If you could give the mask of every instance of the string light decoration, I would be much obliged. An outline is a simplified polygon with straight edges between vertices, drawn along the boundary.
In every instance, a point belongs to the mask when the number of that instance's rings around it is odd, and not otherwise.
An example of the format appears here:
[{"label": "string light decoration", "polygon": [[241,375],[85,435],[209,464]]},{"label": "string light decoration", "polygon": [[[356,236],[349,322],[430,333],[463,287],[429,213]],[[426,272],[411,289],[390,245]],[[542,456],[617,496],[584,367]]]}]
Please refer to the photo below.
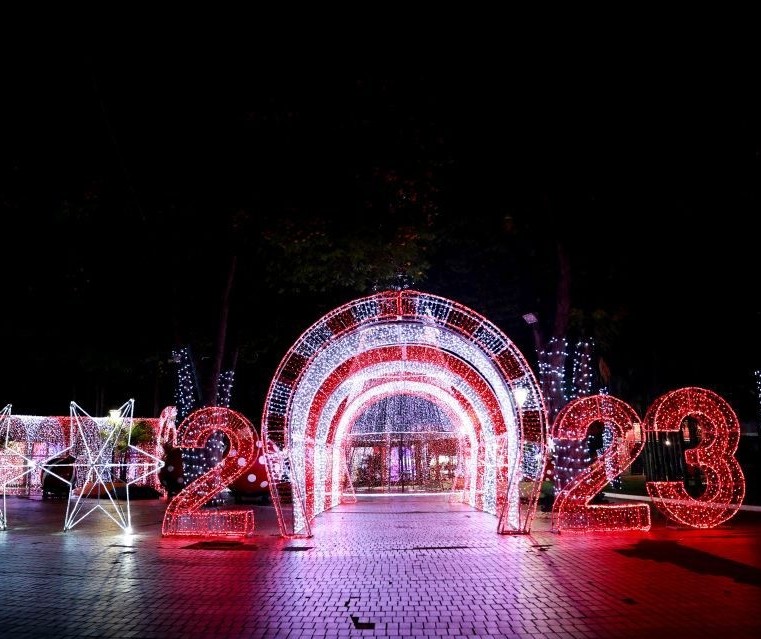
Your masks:
[{"label": "string light decoration", "polygon": [[588,396],[593,392],[594,372],[592,365],[592,359],[594,348],[594,344],[592,340],[579,340],[574,349],[571,390],[570,399]]},{"label": "string light decoration", "polygon": [[[176,371],[177,375],[175,393],[177,412],[177,419],[180,423],[201,404],[201,391],[196,370],[190,348],[186,346],[173,351],[173,360],[176,364]],[[182,449],[183,480],[186,484],[192,482],[217,463],[225,444],[217,438],[212,438],[209,443],[209,449]]]},{"label": "string light decoration", "polygon": [[177,430],[179,445],[184,448],[204,448],[210,436],[222,432],[229,442],[229,449],[222,462],[203,474],[191,484],[185,486],[170,502],[166,510],[162,525],[162,536],[207,536],[248,535],[254,531],[254,513],[252,509],[203,508],[207,503],[238,478],[247,473],[258,457],[257,436],[251,424],[243,415],[225,407],[208,407],[195,410],[183,420]]},{"label": "string light decoration", "polygon": [[696,387],[687,387],[664,394],[651,405],[646,414],[644,423],[648,436],[658,441],[661,434],[678,434],[683,431],[687,418],[696,421],[698,440],[697,445],[684,451],[684,460],[691,471],[699,471],[705,478],[705,487],[701,495],[693,496],[688,493],[683,481],[646,481],[646,488],[656,508],[670,519],[687,526],[697,528],[710,528],[720,525],[735,515],[739,509],[745,496],[745,479],[740,465],[734,456],[738,447],[741,431],[737,416],[727,402],[717,394],[709,390]]},{"label": "string light decoration", "polygon": [[[570,375],[566,371],[568,360],[568,343],[565,339],[552,338],[547,349],[539,354],[540,383],[551,416],[557,417],[557,413],[572,399],[588,396],[593,392],[595,377],[592,365],[594,342],[590,340],[579,340],[574,347]],[[556,492],[562,490],[580,472],[589,466],[591,459],[591,437],[589,441],[565,441],[553,442],[552,456],[547,466],[547,480],[552,482]]]},{"label": "string light decoration", "polygon": [[[71,449],[75,458],[73,476],[70,481],[63,480],[71,486],[63,530],[71,530],[93,512],[100,511],[126,532],[131,532],[131,518],[129,490],[133,484],[145,482],[147,477],[158,472],[163,465],[161,459],[131,444],[134,400],[130,399],[118,409],[111,411],[109,417],[96,420],[73,401],[70,405],[70,415],[72,423],[71,438]],[[125,456],[114,456],[119,441],[126,441],[126,450],[130,453]],[[118,483],[123,483],[123,506],[117,493]],[[145,456],[148,461],[136,461]]]},{"label": "string light decoration", "polygon": [[176,373],[177,377],[176,381],[175,394],[177,414],[177,418],[180,422],[197,407],[200,401],[200,390],[195,368],[189,347],[186,346],[172,351],[172,359],[176,365]]},{"label": "string light decoration", "polygon": [[229,369],[221,372],[218,382],[217,405],[223,407],[229,407],[231,402],[233,385],[234,385],[234,370]]},{"label": "string light decoration", "polygon": [[602,423],[612,434],[609,444],[600,456],[556,494],[552,512],[552,528],[554,532],[571,531],[602,531],[649,530],[651,525],[649,505],[645,503],[623,504],[590,504],[590,502],[610,480],[628,468],[641,451],[644,443],[640,421],[635,411],[626,403],[608,395],[597,395],[575,399],[567,404],[559,413],[552,427],[552,436],[555,441],[586,441],[589,428],[593,423]]},{"label": "string light decoration", "polygon": [[0,482],[2,486],[2,509],[0,513],[0,530],[6,530],[7,524],[6,495],[11,494],[27,496],[37,495],[42,492],[41,477],[45,474],[65,482],[67,481],[55,471],[57,467],[50,464],[69,448],[65,444],[66,439],[59,419],[53,418],[30,416],[13,416],[10,403],[0,413]]},{"label": "string light decoration", "polygon": [[552,336],[545,347],[538,354],[539,379],[543,396],[548,406],[548,411],[550,419],[554,418],[558,412],[568,400],[568,395],[566,383],[566,365],[568,357],[568,344],[566,339]]},{"label": "string light decoration", "polygon": [[349,485],[344,446],[358,420],[384,397],[405,396],[408,407],[427,401],[445,413],[458,437],[463,468],[462,498],[473,506],[498,515],[498,533],[528,533],[534,514],[546,458],[546,416],[539,386],[522,354],[500,330],[474,311],[444,298],[407,289],[381,292],[340,306],[307,329],[283,358],[269,387],[262,418],[262,439],[273,442],[278,455],[266,454],[271,495],[283,537],[311,536],[310,522],[322,511],[339,503]]},{"label": "string light decoration", "polygon": [[[2,508],[0,512],[0,530],[6,530],[7,524],[6,495],[8,487],[26,472],[26,457],[18,452],[12,445],[15,439],[14,435],[11,431],[11,422],[12,404],[7,404],[0,412],[0,442],[3,446],[0,456],[0,482],[2,482]],[[21,464],[17,463],[19,458],[23,460]]]}]

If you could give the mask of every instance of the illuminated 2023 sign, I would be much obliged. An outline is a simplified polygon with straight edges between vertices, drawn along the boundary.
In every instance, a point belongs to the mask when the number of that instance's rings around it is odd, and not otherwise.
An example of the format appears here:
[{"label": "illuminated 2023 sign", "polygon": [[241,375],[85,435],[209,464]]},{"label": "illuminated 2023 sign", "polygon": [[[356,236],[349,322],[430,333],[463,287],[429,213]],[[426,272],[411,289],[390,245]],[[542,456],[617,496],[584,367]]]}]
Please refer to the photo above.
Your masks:
[{"label": "illuminated 2023 sign", "polygon": [[[717,394],[703,388],[687,387],[668,393],[655,400],[642,421],[634,409],[625,402],[609,395],[587,396],[570,402],[558,415],[553,425],[551,435],[554,440],[584,441],[592,423],[601,422],[613,435],[600,456],[587,468],[578,473],[556,496],[552,513],[554,531],[606,531],[647,530],[651,527],[650,508],[647,503],[589,504],[607,483],[621,475],[643,451],[647,433],[679,432],[686,417],[697,420],[701,436],[697,446],[684,452],[687,465],[701,472],[705,478],[705,489],[699,497],[690,496],[681,481],[647,481],[646,486],[655,507],[667,518],[690,527],[707,528],[719,525],[736,514],[744,498],[745,486],[743,473],[735,457],[740,435],[739,421],[729,405]],[[164,535],[206,535],[247,534],[253,530],[253,511],[201,510],[202,506],[255,463],[255,431],[244,417],[227,408],[206,408],[193,413],[177,428],[181,447],[200,447],[216,431],[223,431],[231,440],[230,451],[220,464],[186,487],[168,505],[162,529]]]}]

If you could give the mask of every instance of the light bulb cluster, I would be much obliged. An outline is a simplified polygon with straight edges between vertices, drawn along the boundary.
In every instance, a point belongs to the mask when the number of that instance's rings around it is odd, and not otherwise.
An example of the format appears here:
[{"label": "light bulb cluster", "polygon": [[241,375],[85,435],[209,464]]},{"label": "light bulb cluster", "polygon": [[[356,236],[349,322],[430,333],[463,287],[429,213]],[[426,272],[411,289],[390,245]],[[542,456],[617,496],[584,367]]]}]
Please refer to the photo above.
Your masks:
[{"label": "light bulb cluster", "polygon": [[283,536],[311,535],[310,521],[319,513],[353,494],[345,462],[345,446],[355,432],[367,431],[369,415],[380,416],[384,404],[401,410],[396,423],[430,420],[430,428],[449,428],[469,451],[459,465],[463,500],[477,508],[500,515],[500,533],[527,532],[534,504],[520,502],[520,483],[540,483],[544,470],[546,430],[542,398],[539,387],[522,355],[502,332],[475,312],[449,300],[408,290],[387,291],[346,304],[322,318],[302,335],[281,362],[267,394],[262,425],[262,437],[276,445],[288,462],[292,510],[281,503],[277,486],[270,486]]},{"label": "light bulb cluster", "polygon": [[189,347],[186,346],[172,351],[173,359],[176,365],[176,380],[175,395],[177,410],[177,419],[182,420],[196,408],[200,400],[200,392],[195,368]]},{"label": "light bulb cluster", "polygon": [[573,399],[590,395],[593,391],[593,385],[594,377],[592,365],[592,360],[594,345],[593,340],[579,340],[574,349],[574,355],[572,365],[572,383],[569,395],[569,399]]},{"label": "light bulb cluster", "polygon": [[538,353],[539,378],[543,395],[550,405],[551,414],[553,417],[562,406],[554,406],[554,398],[560,398],[564,404],[567,400],[566,375],[565,370],[568,357],[568,343],[565,338],[551,337],[545,348]]}]

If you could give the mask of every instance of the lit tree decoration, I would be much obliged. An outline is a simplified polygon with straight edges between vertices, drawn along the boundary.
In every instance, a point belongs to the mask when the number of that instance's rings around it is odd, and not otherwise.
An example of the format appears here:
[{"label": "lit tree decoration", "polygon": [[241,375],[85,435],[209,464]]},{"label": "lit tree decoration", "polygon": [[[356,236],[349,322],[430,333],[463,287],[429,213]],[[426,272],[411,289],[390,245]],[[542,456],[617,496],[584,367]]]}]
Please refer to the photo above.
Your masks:
[{"label": "lit tree decoration", "polygon": [[[187,416],[201,404],[201,393],[196,370],[189,346],[173,351],[173,358],[177,366],[177,383],[175,392],[177,405],[177,421],[181,423]],[[206,471],[209,466],[207,462],[207,454],[205,449],[183,449],[182,454],[184,479],[187,484],[200,476]]]},{"label": "lit tree decoration", "polygon": [[200,391],[196,371],[190,351],[188,346],[172,351],[173,360],[176,364],[176,370],[177,376],[175,393],[177,405],[177,420],[181,422],[185,417],[197,407],[200,402]]},{"label": "lit tree decoration", "polygon": [[741,431],[738,419],[728,403],[713,391],[695,387],[689,387],[673,391],[658,398],[647,411],[644,422],[647,431],[656,435],[674,433],[678,435],[683,429],[687,417],[697,421],[698,445],[684,451],[684,459],[689,468],[699,470],[705,477],[705,489],[699,497],[693,497],[685,489],[684,481],[647,481],[646,486],[655,506],[669,519],[694,528],[710,528],[722,524],[737,513],[745,496],[745,479],[741,468],[734,455],[739,443]]},{"label": "lit tree decoration", "polygon": [[217,405],[223,407],[230,407],[232,392],[234,381],[234,370],[229,369],[221,372],[219,380],[218,387]]},{"label": "lit tree decoration", "polygon": [[[101,511],[126,532],[131,532],[131,519],[129,495],[129,486],[142,481],[162,468],[163,462],[158,458],[132,444],[131,439],[134,405],[134,400],[130,399],[118,409],[111,412],[108,418],[95,420],[73,401],[70,406],[72,425],[71,440],[76,459],[73,479],[70,483],[70,492],[64,526],[64,530],[70,530],[95,511]],[[121,458],[115,460],[114,453],[120,440],[126,440],[126,448],[136,457],[141,455],[147,457],[149,461],[139,462]],[[124,507],[120,504],[115,483],[121,477],[129,478],[124,483]]]},{"label": "lit tree decoration", "polygon": [[[461,438],[463,499],[472,506],[498,515],[498,531],[505,534],[529,532],[544,472],[546,433],[544,407],[539,387],[525,359],[505,335],[480,315],[450,300],[409,290],[381,292],[349,303],[328,314],[304,332],[280,363],[267,395],[262,424],[262,439],[273,442],[278,455],[266,454],[271,495],[284,537],[311,536],[310,522],[317,514],[340,503],[347,481],[342,444],[356,422],[372,406],[390,396],[405,396],[407,407],[429,401],[442,411]],[[523,487],[527,498],[520,499]]]},{"label": "lit tree decoration", "polygon": [[758,416],[761,420],[761,370],[757,370],[753,373],[755,374],[756,387],[758,406]]},{"label": "lit tree decoration", "polygon": [[[173,359],[177,365],[177,383],[175,392],[177,403],[177,420],[180,422],[203,403],[197,373],[189,346],[173,351]],[[221,461],[226,445],[225,440],[221,433],[216,433],[209,438],[204,449],[186,449],[182,451],[184,481],[190,483]],[[234,370],[226,370],[221,373],[217,383],[217,406],[229,407],[231,399],[234,377]]]},{"label": "lit tree decoration", "polygon": [[565,404],[568,400],[568,396],[566,384],[566,366],[568,355],[567,350],[568,346],[567,340],[556,337],[551,337],[545,349],[538,352],[539,380],[543,396],[548,406],[548,412],[550,420],[554,419],[557,413]]},{"label": "lit tree decoration", "polygon": [[576,345],[574,350],[571,393],[570,399],[587,396],[591,394],[594,380],[592,361],[592,356],[594,347],[592,341],[586,340],[580,340]]}]

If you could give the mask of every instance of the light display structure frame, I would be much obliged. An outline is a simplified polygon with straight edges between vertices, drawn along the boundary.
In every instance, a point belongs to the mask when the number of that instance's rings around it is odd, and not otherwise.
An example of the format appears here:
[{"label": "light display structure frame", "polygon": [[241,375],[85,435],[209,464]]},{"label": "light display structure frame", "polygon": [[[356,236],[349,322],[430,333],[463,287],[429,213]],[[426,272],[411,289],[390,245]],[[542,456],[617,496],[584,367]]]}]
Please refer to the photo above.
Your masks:
[{"label": "light display structure frame", "polygon": [[411,290],[392,290],[354,300],[325,315],[305,331],[282,359],[269,387],[264,406],[261,434],[269,449],[266,458],[272,500],[277,512],[281,535],[288,537],[311,537],[311,523],[316,515],[354,497],[348,476],[342,440],[366,403],[385,393],[420,393],[451,413],[458,423],[468,455],[462,500],[474,507],[498,515],[497,531],[503,534],[524,534],[530,531],[547,459],[546,413],[538,382],[521,352],[503,332],[475,311],[446,298]]}]

